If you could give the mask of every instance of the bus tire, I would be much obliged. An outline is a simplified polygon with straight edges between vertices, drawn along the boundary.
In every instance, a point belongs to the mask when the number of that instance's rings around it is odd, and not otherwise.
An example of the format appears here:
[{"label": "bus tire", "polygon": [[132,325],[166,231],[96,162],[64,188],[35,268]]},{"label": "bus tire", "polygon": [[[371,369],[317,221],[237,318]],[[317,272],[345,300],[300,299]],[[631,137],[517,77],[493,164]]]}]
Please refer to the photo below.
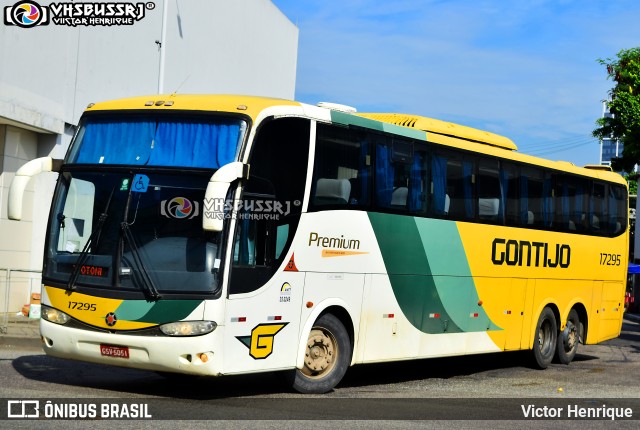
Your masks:
[{"label": "bus tire", "polygon": [[546,306],[541,313],[536,326],[534,342],[532,351],[535,366],[541,369],[546,369],[554,358],[557,342],[557,323],[553,311]]},{"label": "bus tire", "polygon": [[306,347],[304,365],[302,369],[295,369],[292,374],[292,385],[295,390],[304,394],[322,394],[330,391],[340,382],[351,362],[352,350],[350,338],[344,326],[338,318],[331,314],[324,314],[319,317],[314,324],[309,334]]},{"label": "bus tire", "polygon": [[559,363],[564,364],[569,364],[575,357],[580,339],[580,323],[579,316],[576,310],[572,309],[567,318],[567,323],[564,330],[558,333],[556,355]]}]

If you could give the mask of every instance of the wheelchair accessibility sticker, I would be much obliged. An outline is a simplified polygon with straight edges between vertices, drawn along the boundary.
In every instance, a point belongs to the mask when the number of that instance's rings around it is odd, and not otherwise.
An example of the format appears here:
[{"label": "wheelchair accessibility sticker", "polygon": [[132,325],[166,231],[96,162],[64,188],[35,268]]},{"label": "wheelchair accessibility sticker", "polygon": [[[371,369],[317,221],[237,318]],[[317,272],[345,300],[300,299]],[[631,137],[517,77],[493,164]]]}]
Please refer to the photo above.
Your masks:
[{"label": "wheelchair accessibility sticker", "polygon": [[149,180],[148,176],[141,174],[136,174],[133,179],[133,181],[131,187],[131,192],[139,192],[143,193],[147,192],[147,189],[149,185],[150,180]]}]

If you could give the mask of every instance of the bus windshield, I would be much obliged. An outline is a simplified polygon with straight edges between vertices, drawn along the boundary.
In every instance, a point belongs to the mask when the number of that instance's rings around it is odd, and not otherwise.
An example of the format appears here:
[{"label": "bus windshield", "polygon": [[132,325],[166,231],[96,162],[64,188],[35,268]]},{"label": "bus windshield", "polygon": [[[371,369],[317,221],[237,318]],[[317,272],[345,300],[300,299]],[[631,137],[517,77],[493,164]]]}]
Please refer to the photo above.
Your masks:
[{"label": "bus windshield", "polygon": [[219,234],[202,232],[201,204],[211,172],[195,172],[185,175],[184,171],[131,170],[116,167],[113,171],[89,171],[75,168],[62,172],[50,223],[49,244],[45,267],[45,277],[72,290],[76,284],[141,292],[150,299],[157,299],[158,294],[213,293],[218,289],[217,272],[219,255]]},{"label": "bus windshield", "polygon": [[87,164],[161,166],[174,166],[198,168],[218,168],[235,160],[247,126],[243,119],[219,116],[188,115],[110,114],[95,114],[86,117],[82,122],[68,159],[69,163]]},{"label": "bus windshield", "polygon": [[44,271],[45,280],[70,290],[83,286],[137,292],[150,301],[170,294],[209,294],[218,291],[219,234],[202,231],[202,205],[207,184],[215,170],[236,159],[247,129],[247,122],[240,116],[179,112],[160,112],[148,113],[113,111],[92,113],[83,117],[60,177],[58,190],[54,199]]}]

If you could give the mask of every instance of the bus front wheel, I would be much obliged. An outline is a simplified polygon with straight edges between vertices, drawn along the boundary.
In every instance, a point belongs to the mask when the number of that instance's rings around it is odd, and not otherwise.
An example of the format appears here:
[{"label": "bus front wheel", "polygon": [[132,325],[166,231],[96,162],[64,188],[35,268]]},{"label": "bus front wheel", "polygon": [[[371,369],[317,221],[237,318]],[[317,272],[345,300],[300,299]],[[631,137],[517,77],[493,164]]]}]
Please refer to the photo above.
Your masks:
[{"label": "bus front wheel", "polygon": [[557,346],[557,355],[558,361],[562,364],[569,364],[575,357],[580,339],[580,323],[579,316],[576,310],[572,309],[567,318],[567,322],[564,330],[558,333]]},{"label": "bus front wheel", "polygon": [[533,348],[533,357],[537,368],[546,369],[552,361],[556,350],[557,338],[557,323],[553,312],[550,308],[545,307],[540,315],[537,323]]},{"label": "bus front wheel", "polygon": [[305,351],[304,364],[303,368],[294,370],[292,385],[296,391],[306,394],[321,394],[332,390],[340,381],[346,372],[351,360],[351,344],[349,336],[344,326],[338,318],[331,314],[325,314],[320,316],[313,326],[309,334]]}]

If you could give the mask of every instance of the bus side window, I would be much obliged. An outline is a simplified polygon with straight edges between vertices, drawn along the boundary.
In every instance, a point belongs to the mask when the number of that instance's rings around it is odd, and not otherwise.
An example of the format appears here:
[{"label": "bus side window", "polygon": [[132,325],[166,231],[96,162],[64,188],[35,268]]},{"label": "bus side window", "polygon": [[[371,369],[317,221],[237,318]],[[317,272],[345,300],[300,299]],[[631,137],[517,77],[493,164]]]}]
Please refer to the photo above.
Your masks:
[{"label": "bus side window", "polygon": [[510,226],[519,226],[519,218],[518,195],[519,191],[518,172],[516,166],[509,163],[502,163],[500,172],[501,198],[504,202],[505,214],[505,225]]},{"label": "bus side window", "polygon": [[236,294],[254,291],[265,285],[286,257],[300,219],[307,175],[307,163],[309,152],[311,121],[299,118],[278,118],[265,121],[259,128],[251,152],[249,163],[251,167],[249,180],[243,183],[242,209],[237,212],[237,220],[232,259],[232,267],[229,283],[229,294]]},{"label": "bus side window", "polygon": [[[475,168],[473,161],[466,160],[459,154],[452,151],[447,153],[446,174],[446,192],[444,198],[444,209],[448,218],[457,220],[474,219],[476,210],[474,192],[475,194],[475,179],[476,175]],[[434,186],[434,191],[438,188]]]},{"label": "bus side window", "polygon": [[[406,193],[398,188],[406,188],[406,183],[396,182],[396,171],[397,167],[393,162],[392,157],[393,151],[390,140],[379,136],[376,140],[375,153],[375,208],[390,209],[392,204],[397,209],[406,205],[406,197],[408,194],[408,188]],[[399,176],[403,172],[398,172]]]},{"label": "bus side window", "polygon": [[542,227],[544,225],[543,210],[543,186],[544,172],[539,169],[524,167],[521,169],[520,186],[520,211],[521,225],[528,226]]},{"label": "bus side window", "polygon": [[328,209],[346,205],[355,206],[367,206],[370,200],[371,180],[371,136],[363,131],[359,130],[346,129],[325,124],[317,124],[316,151],[310,202],[310,207],[315,210]]},{"label": "bus side window", "polygon": [[432,174],[431,179],[431,213],[435,216],[447,216],[449,212],[451,200],[447,193],[447,186],[448,154],[438,153],[431,158],[431,170]]},{"label": "bus side window", "polygon": [[606,227],[607,221],[606,195],[605,184],[593,182],[592,187],[592,192],[590,202],[589,219],[588,217],[591,232],[598,235],[605,234],[607,229]]},{"label": "bus side window", "polygon": [[548,228],[553,227],[555,207],[554,203],[554,180],[553,175],[549,172],[545,172],[543,178],[543,194],[542,199],[543,221],[543,225]]},{"label": "bus side window", "polygon": [[424,164],[426,156],[424,152],[414,152],[414,145],[411,141],[399,139],[393,139],[390,144],[386,138],[378,137],[376,147],[376,169],[375,184],[376,208],[387,209],[400,212],[424,212],[424,176],[426,172]]},{"label": "bus side window", "polygon": [[417,147],[414,152],[414,157],[410,167],[409,180],[409,186],[407,191],[407,204],[409,212],[424,216],[427,210],[428,160],[428,156],[425,149]]},{"label": "bus side window", "polygon": [[624,187],[613,185],[609,185],[609,214],[610,218],[609,222],[610,230],[609,232],[611,236],[616,236],[626,230],[627,226],[627,193]]},{"label": "bus side window", "polygon": [[[257,262],[257,251],[258,246],[257,241],[259,236],[257,232],[260,229],[257,222],[247,217],[240,220],[238,228],[236,232],[236,236],[234,244],[234,255],[233,262],[234,266],[243,266],[254,267],[257,265],[264,265],[264,261]],[[248,216],[249,214],[245,212],[242,216]]]},{"label": "bus side window", "polygon": [[504,199],[502,198],[501,185],[499,178],[499,168],[497,160],[480,160],[478,172],[478,215],[481,220],[493,223],[502,223],[504,211]]},{"label": "bus side window", "polygon": [[563,174],[554,174],[554,180],[555,212],[554,225],[559,231],[576,232],[584,232],[586,218],[584,208],[584,204],[588,199],[584,194],[586,187],[583,179],[569,175]]}]

